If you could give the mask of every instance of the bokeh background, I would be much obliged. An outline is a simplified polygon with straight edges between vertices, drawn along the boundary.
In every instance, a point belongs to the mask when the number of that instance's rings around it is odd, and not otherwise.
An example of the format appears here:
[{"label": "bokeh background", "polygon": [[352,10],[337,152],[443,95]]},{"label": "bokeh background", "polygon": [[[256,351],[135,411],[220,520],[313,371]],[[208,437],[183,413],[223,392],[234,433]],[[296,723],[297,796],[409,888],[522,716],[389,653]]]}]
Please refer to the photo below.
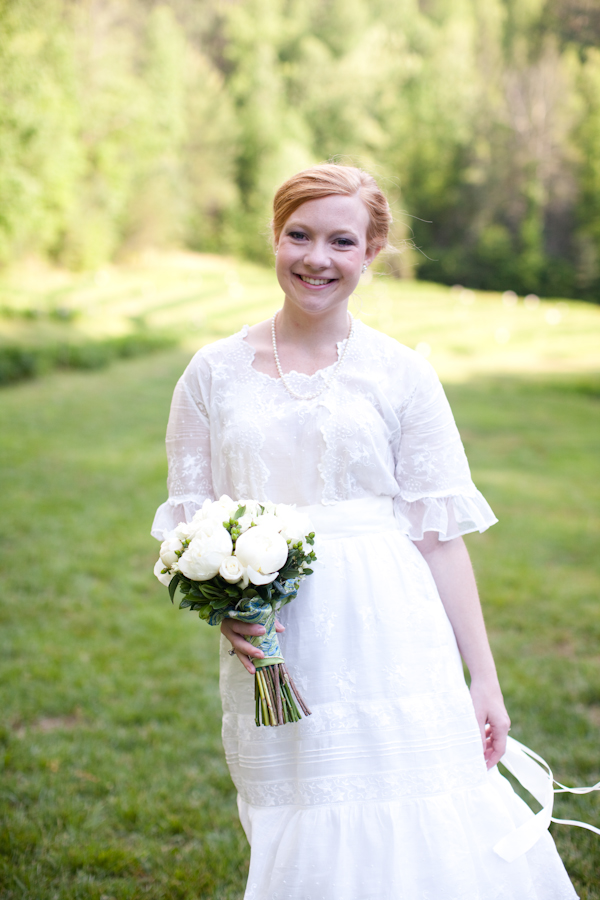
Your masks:
[{"label": "bokeh background", "polygon": [[[294,170],[328,158],[364,165],[378,177],[394,208],[393,252],[364,277],[351,303],[354,314],[428,356],[445,383],[479,487],[501,520],[489,533],[468,538],[515,736],[548,758],[560,782],[590,785],[600,780],[600,554],[600,0],[211,0],[0,0],[0,849],[0,896],[9,900],[139,900],[241,900],[249,858],[221,748],[216,632],[174,607],[151,573],[158,547],[148,535],[154,509],[165,498],[164,432],[173,385],[196,348],[272,314],[282,301],[273,270],[268,227],[272,192]],[[552,826],[561,853],[582,900],[600,900],[600,839],[588,832]],[[599,796],[556,797],[557,816],[600,824]]]}]

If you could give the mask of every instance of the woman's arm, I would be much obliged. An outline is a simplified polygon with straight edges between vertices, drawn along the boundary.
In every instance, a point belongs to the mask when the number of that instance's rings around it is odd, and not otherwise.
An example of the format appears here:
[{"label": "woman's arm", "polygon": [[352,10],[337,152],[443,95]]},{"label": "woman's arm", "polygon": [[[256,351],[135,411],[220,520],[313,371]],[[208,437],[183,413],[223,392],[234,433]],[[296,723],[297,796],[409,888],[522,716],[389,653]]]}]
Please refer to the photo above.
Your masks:
[{"label": "woman's arm", "polygon": [[455,634],[460,653],[469,670],[471,678],[471,694],[477,719],[481,732],[487,768],[494,766],[505,752],[507,734],[510,727],[510,720],[506,711],[486,631],[474,575],[467,549],[461,536],[447,541],[440,541],[437,532],[427,532],[422,540],[414,542],[428,564]]}]

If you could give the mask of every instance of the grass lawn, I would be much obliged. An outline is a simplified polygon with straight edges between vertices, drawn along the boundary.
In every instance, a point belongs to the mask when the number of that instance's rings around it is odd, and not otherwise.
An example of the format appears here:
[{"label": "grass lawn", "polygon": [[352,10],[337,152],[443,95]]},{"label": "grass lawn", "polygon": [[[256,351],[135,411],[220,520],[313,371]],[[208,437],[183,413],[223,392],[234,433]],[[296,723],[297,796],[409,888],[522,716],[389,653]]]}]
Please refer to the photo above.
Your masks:
[{"label": "grass lawn", "polygon": [[[163,339],[174,334],[188,351],[235,331],[245,322],[253,323],[271,315],[280,305],[280,291],[272,269],[229,258],[183,252],[150,254],[118,267],[108,267],[96,273],[72,274],[30,262],[0,276],[0,382],[3,353],[21,347],[34,354],[52,346],[84,347],[82,367],[101,363],[103,354],[94,353],[92,344],[110,341]],[[600,369],[600,306],[561,298],[539,301],[536,297],[518,298],[514,295],[454,288],[423,282],[400,281],[384,276],[385,263],[380,263],[380,272],[366,272],[351,303],[351,310],[369,324],[396,337],[409,346],[418,347],[447,379],[464,379],[481,372],[582,372]]]},{"label": "grass lawn", "polygon": [[[119,363],[99,372],[56,373],[0,391],[0,446],[2,573],[0,577],[0,762],[0,894],[2,898],[123,900],[127,898],[227,900],[242,897],[248,854],[220,744],[220,706],[217,683],[217,634],[193,616],[170,607],[166,592],[151,575],[157,546],[148,534],[154,508],[165,498],[164,430],[172,388],[190,355],[186,348]],[[540,334],[550,334],[554,349],[527,376],[509,353],[503,376],[488,358],[507,346],[494,340],[495,319],[476,311],[489,303],[499,316],[537,315],[540,307],[508,306],[495,296],[464,304],[444,288],[431,304],[446,304],[449,321],[464,307],[470,316],[459,353],[457,332],[446,331],[439,341],[412,322],[411,340],[429,341],[433,362],[446,359],[450,396],[477,482],[501,520],[489,533],[469,537],[491,636],[513,724],[513,734],[546,757],[560,782],[587,785],[600,780],[600,662],[597,651],[600,634],[600,562],[597,553],[600,512],[600,379],[582,365],[600,311],[570,307],[559,323],[538,322]],[[582,830],[552,826],[564,860],[583,900],[600,900],[600,838]],[[600,796],[557,797],[555,815],[600,824]],[[400,314],[380,295],[365,312],[364,321],[380,325]],[[233,307],[227,313],[227,331],[255,313]],[[571,318],[573,335],[558,331]],[[486,377],[467,378],[476,366]]]}]

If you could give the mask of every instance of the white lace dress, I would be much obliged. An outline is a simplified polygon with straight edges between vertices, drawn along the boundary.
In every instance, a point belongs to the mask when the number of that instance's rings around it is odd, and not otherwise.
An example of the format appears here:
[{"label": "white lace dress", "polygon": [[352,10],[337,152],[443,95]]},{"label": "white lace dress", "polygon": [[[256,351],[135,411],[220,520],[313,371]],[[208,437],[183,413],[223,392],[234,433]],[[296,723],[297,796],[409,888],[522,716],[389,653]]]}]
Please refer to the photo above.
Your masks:
[{"label": "white lace dress", "polygon": [[[240,817],[252,848],[246,900],[562,900],[576,896],[548,832],[528,852],[509,864],[493,851],[494,844],[531,814],[496,768],[488,773],[454,635],[427,565],[412,541],[432,529],[447,539],[494,524],[496,518],[474,485],[451,412],[433,368],[416,353],[358,321],[341,369],[326,391],[311,402],[293,399],[279,381],[253,369],[253,351],[245,338],[248,329],[204,348],[191,361],[175,390],[167,436],[170,499],[158,510],[152,534],[159,538],[179,521],[190,518],[206,497],[257,498],[309,507],[318,532],[316,573],[305,581],[297,599],[281,613],[283,655],[314,714],[296,724],[256,728],[252,680],[221,639],[221,681],[224,748],[239,800]],[[314,394],[331,370],[327,368],[310,377],[295,372],[287,376],[296,392]]]}]

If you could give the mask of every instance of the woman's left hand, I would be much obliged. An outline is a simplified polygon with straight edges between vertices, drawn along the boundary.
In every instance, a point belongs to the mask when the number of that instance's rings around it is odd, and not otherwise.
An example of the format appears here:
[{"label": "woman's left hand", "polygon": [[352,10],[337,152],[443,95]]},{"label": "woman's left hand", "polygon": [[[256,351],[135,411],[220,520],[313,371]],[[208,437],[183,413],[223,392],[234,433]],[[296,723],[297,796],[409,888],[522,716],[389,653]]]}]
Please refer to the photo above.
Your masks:
[{"label": "woman's left hand", "polygon": [[470,690],[477,721],[480,729],[487,768],[489,769],[496,765],[505,753],[508,733],[510,729],[510,719],[506,710],[501,692],[498,685],[488,685],[476,680],[472,680]]}]

